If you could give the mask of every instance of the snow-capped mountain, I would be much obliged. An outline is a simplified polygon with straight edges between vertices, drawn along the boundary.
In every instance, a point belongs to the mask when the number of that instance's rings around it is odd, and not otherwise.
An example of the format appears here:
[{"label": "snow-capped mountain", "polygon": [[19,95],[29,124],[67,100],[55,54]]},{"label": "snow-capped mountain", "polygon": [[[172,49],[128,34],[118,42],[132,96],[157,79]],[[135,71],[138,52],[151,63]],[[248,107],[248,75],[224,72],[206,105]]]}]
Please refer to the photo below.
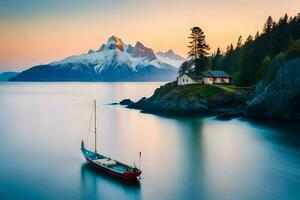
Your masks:
[{"label": "snow-capped mountain", "polygon": [[156,53],[156,57],[163,62],[167,63],[173,66],[178,67],[185,61],[185,58],[184,58],[179,55],[175,54],[173,50],[171,49],[168,50],[168,51],[164,53],[165,52],[160,52]]},{"label": "snow-capped mountain", "polygon": [[[144,46],[141,42],[137,42],[134,46],[125,44],[121,39],[111,35],[106,44],[101,45],[98,50],[93,50],[91,49],[85,54],[68,57],[60,61],[49,63],[50,64],[36,66],[22,72],[10,80],[13,81],[167,81],[176,79],[177,72],[177,68],[172,65],[171,62],[167,62],[166,59],[159,59],[152,49]],[[171,57],[168,61],[172,61]]]}]

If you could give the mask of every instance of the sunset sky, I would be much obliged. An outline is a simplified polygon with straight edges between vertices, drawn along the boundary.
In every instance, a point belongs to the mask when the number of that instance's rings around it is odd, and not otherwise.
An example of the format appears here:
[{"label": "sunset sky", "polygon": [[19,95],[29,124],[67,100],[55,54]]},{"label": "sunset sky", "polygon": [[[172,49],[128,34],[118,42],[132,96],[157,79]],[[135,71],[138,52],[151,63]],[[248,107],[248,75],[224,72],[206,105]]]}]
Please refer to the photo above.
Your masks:
[{"label": "sunset sky", "polygon": [[11,70],[19,71],[34,65],[45,64],[72,55],[84,53],[91,49],[97,49],[111,35],[115,35],[121,38],[126,43],[134,44],[138,40],[155,51],[165,51],[171,48],[180,55],[186,56],[187,51],[187,38],[189,34],[189,29],[193,26],[200,26],[206,34],[207,42],[213,51],[219,46],[224,50],[229,43],[236,44],[238,36],[242,35],[244,40],[250,34],[255,34],[257,30],[261,31],[263,24],[270,14],[276,21],[286,13],[290,16],[295,16],[300,10],[300,0],[251,0],[187,0],[183,1],[169,0],[43,0],[0,0],[0,71]]}]

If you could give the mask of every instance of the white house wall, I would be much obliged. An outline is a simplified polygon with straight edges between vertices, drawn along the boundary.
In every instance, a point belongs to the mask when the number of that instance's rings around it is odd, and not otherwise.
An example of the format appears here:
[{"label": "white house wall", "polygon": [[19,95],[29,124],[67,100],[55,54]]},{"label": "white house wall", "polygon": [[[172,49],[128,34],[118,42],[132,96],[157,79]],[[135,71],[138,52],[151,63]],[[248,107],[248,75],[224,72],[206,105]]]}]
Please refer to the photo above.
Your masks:
[{"label": "white house wall", "polygon": [[196,82],[188,76],[184,74],[185,75],[183,75],[179,77],[178,78],[177,83],[178,81],[178,85],[184,85],[191,84],[195,84]]},{"label": "white house wall", "polygon": [[229,84],[230,83],[230,79],[228,78],[223,78],[223,82],[221,83],[225,83]]},{"label": "white house wall", "polygon": [[215,78],[215,79],[214,83],[221,84],[227,83],[226,84],[230,83],[230,79],[226,77],[222,78]]},{"label": "white house wall", "polygon": [[203,77],[203,83],[206,84],[213,84],[213,78],[209,78]]},{"label": "white house wall", "polygon": [[215,82],[213,83],[221,83],[221,78],[215,78]]},{"label": "white house wall", "polygon": [[196,84],[229,84],[230,82],[230,78],[225,77],[221,78],[210,78],[206,77],[200,78],[196,80],[192,79],[188,76],[185,74],[181,76],[177,79],[177,84],[179,85]]}]

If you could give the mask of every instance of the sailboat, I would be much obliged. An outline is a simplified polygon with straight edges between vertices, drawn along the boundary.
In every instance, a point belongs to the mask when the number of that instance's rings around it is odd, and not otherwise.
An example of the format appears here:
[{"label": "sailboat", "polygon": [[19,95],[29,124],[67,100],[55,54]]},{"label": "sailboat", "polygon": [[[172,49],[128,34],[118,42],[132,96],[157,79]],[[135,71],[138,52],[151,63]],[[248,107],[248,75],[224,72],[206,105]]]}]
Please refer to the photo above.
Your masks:
[{"label": "sailboat", "polygon": [[[96,108],[96,101],[94,101],[94,120],[95,126],[94,133],[95,147],[94,151],[89,150],[85,148],[85,145],[83,140],[82,139],[81,146],[81,150],[83,155],[89,164],[98,170],[102,171],[102,172],[116,176],[123,179],[130,180],[137,180],[139,179],[142,172],[141,170],[134,165],[133,167],[125,164],[116,160],[110,158],[97,152],[97,147],[96,143],[97,139],[97,132],[96,119],[97,115]],[[140,158],[141,157],[141,153],[139,153]]]}]

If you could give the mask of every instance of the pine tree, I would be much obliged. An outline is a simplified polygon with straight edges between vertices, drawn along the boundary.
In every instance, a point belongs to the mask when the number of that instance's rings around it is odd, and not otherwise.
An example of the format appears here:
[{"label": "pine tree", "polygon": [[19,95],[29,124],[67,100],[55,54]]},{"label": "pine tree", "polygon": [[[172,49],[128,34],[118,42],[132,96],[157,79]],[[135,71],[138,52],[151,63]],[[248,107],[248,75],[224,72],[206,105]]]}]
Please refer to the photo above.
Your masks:
[{"label": "pine tree", "polygon": [[237,79],[237,81],[238,85],[242,86],[246,86],[253,85],[255,81],[255,74],[257,69],[257,65],[256,60],[257,55],[255,52],[254,46],[253,46],[251,42],[250,44],[246,46],[241,58],[241,67],[239,71],[239,76]]},{"label": "pine tree", "polygon": [[[291,21],[288,15],[283,17],[276,23],[275,21],[268,19],[263,28],[264,32],[261,34],[257,32],[255,38],[250,35],[243,44],[241,48],[236,48],[230,53],[231,45],[228,46],[224,53],[222,53],[218,63],[217,61],[217,53],[212,59],[212,65],[213,69],[220,69],[225,71],[232,75],[235,82],[235,84],[246,86],[253,85],[263,78],[267,73],[270,62],[283,52],[286,52],[285,56],[289,55],[287,48],[288,49],[289,44],[293,43],[300,39],[300,12],[296,17],[295,15]],[[298,52],[294,55],[300,55]]]},{"label": "pine tree", "polygon": [[206,44],[204,32],[202,31],[200,27],[193,27],[191,30],[192,32],[190,37],[188,38],[191,39],[190,44],[188,47],[190,48],[190,51],[188,53],[188,57],[193,59],[195,64],[195,68],[197,72],[199,72],[208,68],[209,62],[208,58],[206,57],[210,54],[206,51],[210,50],[209,46],[210,45]]},{"label": "pine tree", "polygon": [[274,30],[275,29],[277,25],[275,21],[274,21],[272,25],[272,30]]},{"label": "pine tree", "polygon": [[289,21],[288,23],[289,18],[287,14],[285,14],[285,15],[282,19],[281,17],[277,25],[275,34],[274,39],[275,41],[273,42],[275,45],[274,49],[277,51],[281,51],[287,48],[291,40],[293,39],[291,34],[289,26]]},{"label": "pine tree", "polygon": [[234,49],[233,46],[232,42],[230,45],[229,52],[230,53],[232,53]]},{"label": "pine tree", "polygon": [[249,43],[253,42],[253,38],[252,35],[249,35],[247,39],[246,40],[245,44],[249,44]]},{"label": "pine tree", "polygon": [[255,81],[259,81],[265,74],[266,76],[268,66],[271,64],[271,58],[268,56],[266,56],[262,61],[262,63],[259,69],[257,70],[255,79],[257,80]]},{"label": "pine tree", "polygon": [[180,76],[183,74],[192,70],[191,68],[192,66],[192,60],[188,60],[184,62],[183,62],[180,67],[178,73]]},{"label": "pine tree", "polygon": [[234,49],[232,44],[230,44],[227,48],[226,55],[225,53],[225,58],[223,60],[222,66],[222,70],[226,71],[227,73],[231,73],[231,70],[233,66],[232,60],[233,62],[233,53]]},{"label": "pine tree", "polygon": [[216,56],[221,56],[221,51],[219,47],[217,49]]},{"label": "pine tree", "polygon": [[287,14],[286,13],[283,19],[284,23],[288,23],[289,22],[289,18]]},{"label": "pine tree", "polygon": [[271,16],[270,15],[264,25],[263,31],[264,33],[268,33],[272,31],[274,27],[274,22]]},{"label": "pine tree", "polygon": [[226,50],[226,54],[230,51],[230,47],[231,46],[227,45]]},{"label": "pine tree", "polygon": [[255,40],[256,39],[260,36],[259,33],[259,32],[258,30],[255,36]]},{"label": "pine tree", "polygon": [[206,44],[204,32],[198,27],[193,27],[191,30],[192,32],[190,37],[188,38],[191,39],[190,44],[188,47],[190,48],[190,52],[188,54],[189,57],[193,57],[196,60],[200,58],[203,58],[209,55],[210,54],[206,51],[210,50],[209,46]]},{"label": "pine tree", "polygon": [[211,59],[211,68],[212,70],[216,70],[220,69],[222,60],[222,54],[220,49],[218,46],[216,53],[215,52]]},{"label": "pine tree", "polygon": [[242,36],[239,36],[237,43],[236,49],[237,48],[241,48],[242,46]]}]

